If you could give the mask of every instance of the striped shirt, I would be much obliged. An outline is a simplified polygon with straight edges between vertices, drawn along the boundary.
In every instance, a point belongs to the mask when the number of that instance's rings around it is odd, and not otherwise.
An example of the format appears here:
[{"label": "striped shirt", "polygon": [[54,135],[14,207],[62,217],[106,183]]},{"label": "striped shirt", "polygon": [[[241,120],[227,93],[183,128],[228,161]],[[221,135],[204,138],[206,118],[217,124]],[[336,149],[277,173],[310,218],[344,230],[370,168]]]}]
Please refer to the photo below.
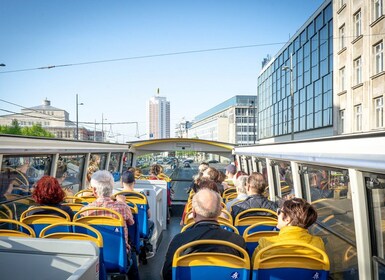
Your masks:
[{"label": "striped shirt", "polygon": [[[134,224],[133,216],[129,206],[126,203],[112,200],[110,197],[103,197],[95,199],[95,201],[81,208],[84,209],[91,207],[100,207],[109,208],[121,214],[123,218],[126,222],[124,227],[124,231],[126,242],[127,248],[130,248],[128,241],[128,230],[127,226]],[[101,210],[96,211],[92,210],[93,211],[87,211],[83,213],[83,216],[95,216],[95,215],[115,217],[115,215],[107,211]]]}]

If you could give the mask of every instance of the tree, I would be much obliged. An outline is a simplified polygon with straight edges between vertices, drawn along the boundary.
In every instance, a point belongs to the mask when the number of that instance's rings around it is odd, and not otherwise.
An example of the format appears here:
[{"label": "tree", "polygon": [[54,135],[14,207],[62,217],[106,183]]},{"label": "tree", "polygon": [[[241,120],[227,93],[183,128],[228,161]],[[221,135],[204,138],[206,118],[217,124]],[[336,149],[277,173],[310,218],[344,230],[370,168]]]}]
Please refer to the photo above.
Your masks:
[{"label": "tree", "polygon": [[50,138],[54,138],[54,134],[53,134],[42,128],[41,124],[35,124],[31,127],[24,127],[21,129],[21,133],[22,135],[31,136],[46,137]]},{"label": "tree", "polygon": [[7,134],[20,135],[22,134],[21,129],[17,120],[13,118],[12,123],[10,126],[4,125],[0,126],[0,133]]},{"label": "tree", "polygon": [[0,125],[0,133],[5,134],[21,135],[30,136],[35,136],[52,138],[56,137],[53,134],[42,128],[43,127],[39,124],[35,124],[31,127],[20,127],[18,122],[15,118],[13,121],[12,119],[12,123],[10,126],[4,125]]}]

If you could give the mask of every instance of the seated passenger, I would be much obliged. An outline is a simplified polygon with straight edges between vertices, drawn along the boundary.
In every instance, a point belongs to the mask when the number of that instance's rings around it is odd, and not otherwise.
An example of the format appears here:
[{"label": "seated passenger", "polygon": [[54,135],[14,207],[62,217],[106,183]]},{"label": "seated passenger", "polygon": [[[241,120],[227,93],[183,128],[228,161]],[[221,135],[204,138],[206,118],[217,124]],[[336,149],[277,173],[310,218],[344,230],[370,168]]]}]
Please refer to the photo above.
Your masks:
[{"label": "seated passenger", "polygon": [[[46,175],[37,181],[36,185],[32,194],[32,197],[37,204],[41,206],[48,206],[58,208],[68,213],[72,221],[74,214],[70,207],[65,205],[61,204],[63,201],[66,194],[61,187],[57,179],[50,176]],[[28,216],[35,214],[55,214],[57,213],[50,210],[38,210],[34,211],[28,212]],[[34,206],[29,207],[33,208]]]},{"label": "seated passenger", "polygon": [[220,195],[222,195],[224,191],[224,187],[223,185],[219,183],[219,171],[216,169],[212,167],[207,167],[203,172],[202,178],[207,178],[217,183],[217,186],[220,193]]},{"label": "seated passenger", "polygon": [[[217,219],[221,212],[221,196],[216,192],[209,189],[200,189],[194,196],[192,200],[192,208],[195,224],[187,230],[176,235],[171,242],[167,251],[162,271],[163,279],[172,279],[172,262],[175,251],[181,246],[195,240],[211,239],[218,240],[223,240],[231,242],[245,249],[246,249],[246,245],[244,239],[239,235],[221,228],[217,220]],[[239,252],[233,249],[227,247],[215,246],[208,247],[199,247],[195,252],[203,251],[210,252],[220,252],[233,254],[239,256]]]},{"label": "seated passenger", "polygon": [[[138,269],[137,265],[136,254],[131,254],[129,242],[128,228],[127,227],[134,224],[134,220],[129,206],[125,202],[112,200],[111,197],[114,184],[114,179],[110,172],[103,170],[99,170],[94,173],[91,178],[90,183],[91,189],[92,187],[93,194],[97,199],[93,202],[81,208],[84,209],[91,207],[100,207],[109,208],[116,211],[121,214],[126,222],[124,229],[124,233],[126,238],[126,244],[128,256],[128,262],[132,258],[132,264],[128,273],[128,279],[139,279]],[[86,211],[83,216],[94,215],[114,215],[107,212],[99,211]]]},{"label": "seated passenger", "polygon": [[248,197],[242,202],[235,204],[232,208],[232,215],[234,220],[237,215],[242,212],[248,209],[255,208],[264,208],[276,211],[278,207],[277,203],[269,200],[263,195],[267,186],[262,174],[257,172],[253,172],[249,177],[247,182],[246,191]]},{"label": "seated passenger", "polygon": [[232,164],[229,164],[226,168],[226,172],[225,174],[227,178],[225,182],[230,186],[230,187],[235,186],[235,176],[237,172],[236,170],[236,166]]},{"label": "seated passenger", "polygon": [[237,193],[237,197],[228,202],[227,201],[226,207],[228,211],[230,211],[233,204],[238,201],[245,200],[247,197],[246,189],[247,181],[249,176],[245,175],[243,175],[234,181],[236,187]]},{"label": "seated passenger", "polygon": [[162,173],[163,169],[161,165],[157,164],[153,164],[150,168],[149,173],[149,178],[147,179],[152,180],[159,180],[158,176]]},{"label": "seated passenger", "polygon": [[[306,243],[314,246],[324,251],[325,251],[324,243],[320,237],[309,234],[308,229],[317,219],[317,213],[314,207],[301,198],[293,198],[293,199],[284,201],[283,205],[278,211],[278,221],[277,228],[280,229],[279,234],[276,236],[260,238],[259,242],[259,246],[256,248],[257,252],[270,245],[281,242],[292,241],[300,243]],[[282,249],[279,249],[279,251],[271,250],[265,253],[264,256],[282,253]]]},{"label": "seated passenger", "polygon": [[[150,221],[151,215],[150,207],[147,200],[147,216],[148,220],[147,224],[148,228],[148,236],[144,242],[144,248],[145,252],[141,254],[141,260],[144,261],[144,259],[148,257],[153,256],[152,247],[152,245],[147,240],[151,239],[154,227],[154,223],[151,219]],[[121,179],[122,187],[123,185],[122,191],[130,191],[134,192],[135,181],[135,177],[133,173],[129,171],[125,171],[122,175]],[[124,195],[117,195],[116,199],[123,202],[126,202],[125,197]],[[138,253],[140,248],[135,248]],[[145,254],[148,253],[148,256]],[[144,194],[143,192],[140,193]]]}]

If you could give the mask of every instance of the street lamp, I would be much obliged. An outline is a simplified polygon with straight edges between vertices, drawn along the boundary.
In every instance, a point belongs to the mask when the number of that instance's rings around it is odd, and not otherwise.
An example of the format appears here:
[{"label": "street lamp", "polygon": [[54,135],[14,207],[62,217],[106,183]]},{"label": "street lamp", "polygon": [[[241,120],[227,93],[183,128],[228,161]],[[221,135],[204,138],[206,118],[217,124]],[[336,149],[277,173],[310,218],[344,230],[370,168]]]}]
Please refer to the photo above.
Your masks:
[{"label": "street lamp", "polygon": [[256,141],[256,105],[254,100],[251,100],[250,103],[250,108],[253,108],[253,142],[255,145]]},{"label": "street lamp", "polygon": [[107,118],[104,118],[103,112],[102,114],[102,142],[104,142],[104,120],[107,120]]},{"label": "street lamp", "polygon": [[294,99],[293,80],[293,73],[292,56],[292,52],[290,55],[290,67],[288,66],[283,66],[282,69],[284,71],[290,71],[290,87],[291,105],[291,139],[293,142],[294,138]]},{"label": "street lamp", "polygon": [[78,94],[76,94],[76,140],[80,139],[79,138],[79,133],[78,118],[78,109],[79,105],[84,105],[83,103],[79,103],[78,100]]}]

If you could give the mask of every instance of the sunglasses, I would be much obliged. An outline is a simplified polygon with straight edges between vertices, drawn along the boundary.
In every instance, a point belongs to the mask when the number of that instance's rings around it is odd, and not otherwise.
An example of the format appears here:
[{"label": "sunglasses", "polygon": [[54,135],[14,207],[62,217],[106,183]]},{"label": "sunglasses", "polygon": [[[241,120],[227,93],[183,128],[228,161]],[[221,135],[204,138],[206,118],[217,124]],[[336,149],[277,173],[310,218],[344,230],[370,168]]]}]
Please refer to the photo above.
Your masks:
[{"label": "sunglasses", "polygon": [[278,217],[281,213],[284,213],[281,208],[279,208],[277,209],[277,213]]}]

